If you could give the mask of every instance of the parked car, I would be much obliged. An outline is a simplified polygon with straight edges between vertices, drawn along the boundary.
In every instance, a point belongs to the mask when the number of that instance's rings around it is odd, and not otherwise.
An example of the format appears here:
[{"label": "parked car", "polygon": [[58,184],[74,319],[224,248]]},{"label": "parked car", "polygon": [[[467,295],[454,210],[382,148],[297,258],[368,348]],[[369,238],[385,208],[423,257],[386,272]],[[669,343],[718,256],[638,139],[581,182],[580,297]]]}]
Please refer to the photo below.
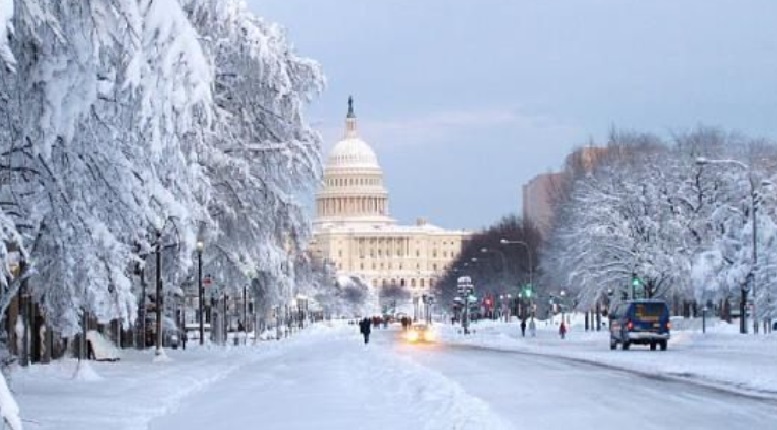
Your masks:
[{"label": "parked car", "polygon": [[658,345],[663,352],[667,349],[667,343],[670,337],[671,324],[669,317],[669,307],[665,301],[658,299],[643,299],[623,302],[610,312],[610,349],[615,350],[620,343],[623,350],[628,350],[632,344],[649,345],[651,350],[655,350]]}]

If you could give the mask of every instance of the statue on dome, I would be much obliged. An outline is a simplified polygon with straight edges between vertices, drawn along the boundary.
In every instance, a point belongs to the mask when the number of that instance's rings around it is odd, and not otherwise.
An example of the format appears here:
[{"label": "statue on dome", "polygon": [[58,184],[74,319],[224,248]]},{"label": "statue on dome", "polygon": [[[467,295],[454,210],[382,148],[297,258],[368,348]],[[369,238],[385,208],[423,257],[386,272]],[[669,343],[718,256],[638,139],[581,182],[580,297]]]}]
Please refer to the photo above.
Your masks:
[{"label": "statue on dome", "polygon": [[353,97],[351,96],[349,96],[348,101],[348,107],[347,118],[355,118],[354,108],[353,103]]}]

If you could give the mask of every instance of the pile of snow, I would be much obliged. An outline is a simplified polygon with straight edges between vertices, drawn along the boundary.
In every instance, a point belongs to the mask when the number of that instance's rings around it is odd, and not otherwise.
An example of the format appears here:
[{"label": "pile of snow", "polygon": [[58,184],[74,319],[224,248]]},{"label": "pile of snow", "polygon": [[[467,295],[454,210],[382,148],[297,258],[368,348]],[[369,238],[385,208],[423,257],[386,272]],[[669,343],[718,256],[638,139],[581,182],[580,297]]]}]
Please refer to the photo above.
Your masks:
[{"label": "pile of snow", "polygon": [[73,377],[73,379],[81,381],[99,381],[103,379],[92,367],[88,360],[79,360],[76,367],[76,371]]},{"label": "pile of snow", "polygon": [[95,330],[87,331],[87,340],[91,346],[96,361],[116,361],[120,359],[120,352],[113,343],[104,336]]},{"label": "pile of snow", "polygon": [[19,408],[16,401],[10,392],[5,379],[3,375],[0,375],[0,417],[10,426],[11,430],[22,430],[22,425],[19,413]]}]

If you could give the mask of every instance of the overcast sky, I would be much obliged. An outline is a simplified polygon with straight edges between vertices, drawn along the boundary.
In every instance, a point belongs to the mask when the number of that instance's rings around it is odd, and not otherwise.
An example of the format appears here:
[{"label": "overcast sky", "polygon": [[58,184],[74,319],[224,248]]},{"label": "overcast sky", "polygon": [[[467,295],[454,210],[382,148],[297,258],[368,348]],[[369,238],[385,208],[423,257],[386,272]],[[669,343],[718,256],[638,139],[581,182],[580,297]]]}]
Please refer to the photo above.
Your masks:
[{"label": "overcast sky", "polygon": [[521,210],[521,185],[540,173],[558,169],[569,151],[591,139],[602,143],[610,126],[667,134],[701,124],[719,126],[759,137],[777,138],[777,1],[645,0],[552,1],[486,0],[246,0],[252,11],[285,27],[297,53],[320,61],[328,80],[327,90],[308,110],[308,118],[326,137],[325,152],[341,137],[347,97],[352,93],[362,136],[377,152],[390,191],[390,213],[404,224],[424,215],[433,223],[450,228],[477,228],[491,224],[503,215]]}]

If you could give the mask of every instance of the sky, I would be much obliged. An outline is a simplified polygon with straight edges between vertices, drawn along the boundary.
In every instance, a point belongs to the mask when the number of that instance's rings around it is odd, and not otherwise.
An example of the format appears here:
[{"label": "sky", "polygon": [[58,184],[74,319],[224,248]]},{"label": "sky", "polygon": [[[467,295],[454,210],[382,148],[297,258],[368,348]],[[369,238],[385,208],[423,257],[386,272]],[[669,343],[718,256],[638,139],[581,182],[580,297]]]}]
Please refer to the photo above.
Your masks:
[{"label": "sky", "polygon": [[324,135],[326,153],[342,136],[347,97],[353,94],[361,136],[375,149],[385,173],[391,215],[406,224],[421,217],[446,228],[480,229],[511,213],[521,213],[521,187],[535,175],[559,169],[568,153],[587,142],[604,143],[611,127],[649,132],[666,136],[702,125],[715,126],[756,137],[777,138],[777,2],[732,0],[600,0],[559,2],[512,0],[245,0],[254,13],[284,26],[295,53],[319,61],[327,78],[327,89],[308,107],[307,120]]}]

